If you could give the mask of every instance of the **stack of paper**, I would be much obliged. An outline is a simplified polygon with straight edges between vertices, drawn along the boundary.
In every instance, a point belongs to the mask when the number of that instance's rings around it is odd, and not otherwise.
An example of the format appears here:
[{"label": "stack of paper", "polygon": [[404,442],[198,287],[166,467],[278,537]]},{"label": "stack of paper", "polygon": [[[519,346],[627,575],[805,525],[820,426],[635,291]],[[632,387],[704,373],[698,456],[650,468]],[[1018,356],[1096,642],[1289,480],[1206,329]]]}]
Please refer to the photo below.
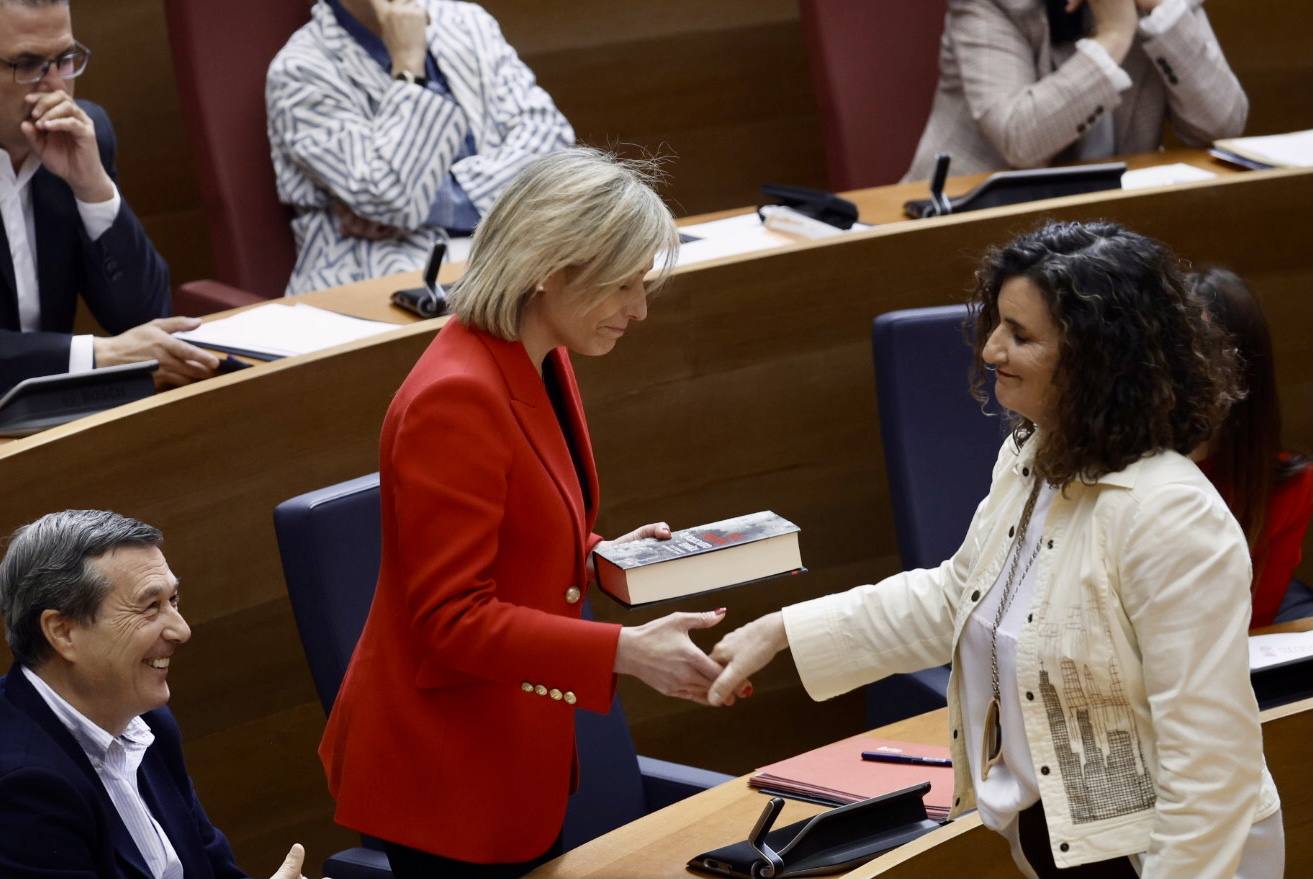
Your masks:
[{"label": "stack of paper", "polygon": [[301,303],[290,305],[271,303],[246,310],[229,317],[206,322],[197,329],[174,334],[179,338],[199,346],[264,360],[271,360],[320,350],[396,329],[397,325],[347,316]]},{"label": "stack of paper", "polygon": [[750,786],[763,792],[835,806],[856,802],[929,781],[932,786],[924,801],[928,817],[934,820],[945,820],[951,807],[954,785],[952,766],[933,767],[866,761],[861,758],[864,751],[888,750],[912,756],[948,759],[948,748],[881,739],[863,734],[846,739],[764,767],[749,779]]},{"label": "stack of paper", "polygon": [[[725,257],[734,256],[795,244],[819,236],[815,234],[807,235],[791,234],[786,224],[764,224],[756,212],[751,212],[722,219],[680,227],[681,243],[676,265],[683,266]],[[824,235],[840,235],[871,228],[867,224],[855,223],[848,231],[826,226],[818,221],[810,221],[825,229]]]},{"label": "stack of paper", "polygon": [[688,265],[728,256],[735,256],[795,243],[793,238],[767,229],[755,213],[746,213],[738,216],[681,227],[679,231],[685,239],[679,250],[677,265]]},{"label": "stack of paper", "polygon": [[1247,167],[1260,169],[1278,167],[1288,168],[1313,167],[1313,129],[1286,134],[1228,139],[1215,141],[1211,153],[1224,160]]}]

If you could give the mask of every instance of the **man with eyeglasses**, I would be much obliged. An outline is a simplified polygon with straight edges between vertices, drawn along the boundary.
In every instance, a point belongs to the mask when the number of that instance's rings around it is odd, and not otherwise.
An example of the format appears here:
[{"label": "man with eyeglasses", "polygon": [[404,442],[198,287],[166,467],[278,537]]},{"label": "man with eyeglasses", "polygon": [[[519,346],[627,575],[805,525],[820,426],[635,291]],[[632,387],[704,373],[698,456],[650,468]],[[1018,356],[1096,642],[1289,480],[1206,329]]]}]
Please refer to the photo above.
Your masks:
[{"label": "man with eyeglasses", "polygon": [[[68,0],[0,0],[0,220],[0,394],[25,378],[155,359],[161,364],[155,380],[161,386],[182,384],[212,375],[219,363],[214,355],[175,339],[171,333],[197,326],[196,319],[172,317],[169,270],[115,184],[115,138],[105,110],[93,103],[73,100],[73,82],[87,67],[91,52],[73,39]],[[72,335],[79,293],[109,336]]]}]

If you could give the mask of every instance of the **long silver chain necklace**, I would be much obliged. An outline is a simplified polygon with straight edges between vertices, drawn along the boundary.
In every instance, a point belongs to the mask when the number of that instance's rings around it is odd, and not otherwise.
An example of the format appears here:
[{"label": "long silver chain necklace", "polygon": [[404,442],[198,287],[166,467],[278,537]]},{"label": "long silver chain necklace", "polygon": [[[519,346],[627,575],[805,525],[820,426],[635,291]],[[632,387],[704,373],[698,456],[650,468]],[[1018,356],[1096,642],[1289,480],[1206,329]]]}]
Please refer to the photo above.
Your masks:
[{"label": "long silver chain necklace", "polygon": [[992,697],[987,709],[982,740],[982,753],[980,776],[982,780],[987,778],[992,767],[1002,759],[1002,733],[1000,707],[1001,694],[997,646],[998,632],[1021,582],[1025,579],[1043,544],[1042,536],[1038,539],[1022,570],[1020,578],[1016,576],[1023,546],[1042,483],[1037,473],[1034,485],[1024,506],[1016,537],[1011,550],[1012,561],[999,605],[993,622],[991,634],[991,673]]}]

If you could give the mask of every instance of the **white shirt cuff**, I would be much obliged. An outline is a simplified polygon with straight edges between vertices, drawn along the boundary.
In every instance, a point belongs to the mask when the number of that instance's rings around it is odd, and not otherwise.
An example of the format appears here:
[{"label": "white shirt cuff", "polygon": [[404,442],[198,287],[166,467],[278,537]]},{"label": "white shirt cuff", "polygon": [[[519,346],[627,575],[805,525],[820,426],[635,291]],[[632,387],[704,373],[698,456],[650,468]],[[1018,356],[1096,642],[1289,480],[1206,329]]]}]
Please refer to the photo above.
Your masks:
[{"label": "white shirt cuff", "polygon": [[75,199],[79,213],[88,236],[92,241],[96,241],[110,228],[117,217],[122,201],[118,188],[115,186],[112,198],[103,202],[95,203],[87,203]]},{"label": "white shirt cuff", "polygon": [[1105,48],[1099,43],[1094,40],[1086,38],[1077,41],[1076,46],[1077,50],[1082,52],[1094,62],[1110,80],[1118,92],[1124,92],[1132,86],[1132,81],[1129,76],[1112,58]]},{"label": "white shirt cuff", "polygon": [[71,338],[68,372],[73,373],[87,372],[94,368],[94,337],[90,335],[76,335]]},{"label": "white shirt cuff", "polygon": [[1172,28],[1189,9],[1187,0],[1163,0],[1152,12],[1141,19],[1138,26],[1141,37],[1146,40],[1158,37]]}]

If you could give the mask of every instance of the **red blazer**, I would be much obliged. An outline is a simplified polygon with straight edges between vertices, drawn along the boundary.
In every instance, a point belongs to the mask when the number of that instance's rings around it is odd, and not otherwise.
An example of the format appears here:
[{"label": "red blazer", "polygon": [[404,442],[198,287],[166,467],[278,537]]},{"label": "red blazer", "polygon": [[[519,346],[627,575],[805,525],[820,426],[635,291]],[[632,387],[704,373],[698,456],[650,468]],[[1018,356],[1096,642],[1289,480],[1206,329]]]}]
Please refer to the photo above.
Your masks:
[{"label": "red blazer", "polygon": [[1313,466],[1306,467],[1272,487],[1264,528],[1252,552],[1253,576],[1253,611],[1251,629],[1273,624],[1291,580],[1301,560],[1303,540],[1313,513]]},{"label": "red blazer", "polygon": [[339,823],[363,833],[447,857],[476,862],[513,862],[531,859],[545,851],[562,828],[567,800],[576,778],[573,721],[575,707],[607,712],[614,692],[613,668],[620,627],[579,620],[587,554],[600,538],[592,534],[598,491],[587,427],[567,352],[557,348],[543,364],[559,380],[585,472],[590,505],[585,509],[577,473],[545,387],[520,343],[502,341],[452,320],[441,330],[401,387],[387,412],[381,438],[382,556],[376,595],[319,747]]}]

